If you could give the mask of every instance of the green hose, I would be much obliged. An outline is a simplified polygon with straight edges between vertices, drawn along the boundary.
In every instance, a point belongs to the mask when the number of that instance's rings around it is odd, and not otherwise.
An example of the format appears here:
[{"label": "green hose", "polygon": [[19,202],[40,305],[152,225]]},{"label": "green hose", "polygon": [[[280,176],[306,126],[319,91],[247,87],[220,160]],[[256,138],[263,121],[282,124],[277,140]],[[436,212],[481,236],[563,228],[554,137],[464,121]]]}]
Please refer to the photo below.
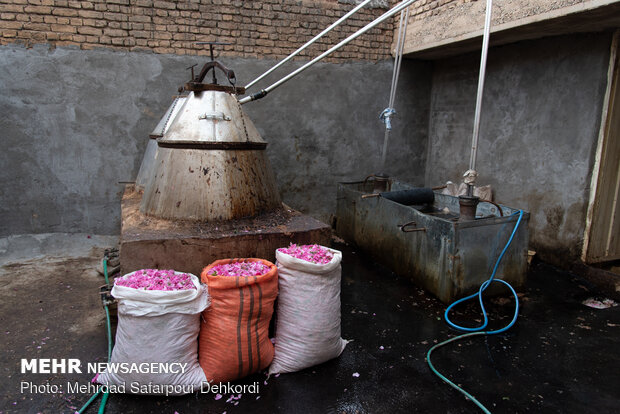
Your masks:
[{"label": "green hose", "polygon": [[105,411],[105,406],[107,402],[107,400],[109,396],[109,392],[106,392],[103,396],[99,407],[98,414],[103,414]]},{"label": "green hose", "polygon": [[[109,363],[111,358],[112,348],[112,341],[111,326],[110,315],[108,305],[104,303],[104,308],[106,315],[107,336],[108,346],[108,357],[107,359]],[[99,390],[86,402],[78,412],[80,414],[84,413],[84,412],[93,401],[101,394],[101,390]],[[109,397],[109,391],[106,391],[103,395],[99,408],[98,413],[103,414],[105,411],[105,406]],[[105,256],[102,262],[105,280],[108,289],[110,285],[107,269],[107,260]]]},{"label": "green hose", "polygon": [[102,391],[97,391],[82,407],[78,412],[78,413],[82,414],[87,407],[98,397],[101,392]]},{"label": "green hose", "polygon": [[112,342],[111,337],[112,339],[111,328],[110,315],[108,305],[104,305],[104,307],[106,314],[107,333],[108,345],[108,362],[110,361],[112,352]]},{"label": "green hose", "polygon": [[[112,347],[112,340],[110,315],[107,303],[104,307],[106,314],[107,333],[108,345],[108,363],[111,359]],[[109,397],[109,391],[106,391],[102,398],[99,408],[98,414],[103,414],[105,410],[105,406]],[[107,282],[107,271],[103,273],[105,273],[106,277]]]},{"label": "green hose", "polygon": [[109,280],[107,269],[107,260],[104,255],[104,259],[102,261],[104,273],[104,275],[107,287],[109,288],[110,285]]},{"label": "green hose", "polygon": [[480,335],[485,335],[489,333],[485,331],[477,332],[463,334],[452,338],[442,342],[435,345],[428,351],[427,356],[427,362],[430,368],[438,377],[449,385],[453,388],[461,393],[475,404],[486,414],[491,414],[491,412],[474,397],[466,391],[451,381],[446,377],[437,371],[431,361],[431,353],[436,349],[455,341],[468,337]]}]

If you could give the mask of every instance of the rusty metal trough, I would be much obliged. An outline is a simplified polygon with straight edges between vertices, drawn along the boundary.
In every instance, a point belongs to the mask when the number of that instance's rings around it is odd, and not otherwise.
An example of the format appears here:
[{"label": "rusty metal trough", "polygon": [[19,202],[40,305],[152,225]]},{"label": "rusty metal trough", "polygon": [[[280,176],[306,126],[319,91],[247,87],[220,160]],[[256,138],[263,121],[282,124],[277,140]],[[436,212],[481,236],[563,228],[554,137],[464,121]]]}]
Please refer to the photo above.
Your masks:
[{"label": "rusty metal trough", "polygon": [[[356,182],[338,184],[336,232],[341,237],[356,244],[378,261],[400,275],[408,277],[446,303],[475,291],[490,275],[496,260],[511,234],[517,220],[516,209],[501,205],[501,211],[492,203],[480,202],[475,220],[459,221],[459,202],[458,197],[436,193],[432,204],[422,205],[404,205],[382,197],[367,197],[373,190],[373,183]],[[527,268],[528,230],[529,213],[526,212],[512,242],[499,267],[497,277],[517,287],[525,282]],[[390,178],[388,185],[390,191],[408,190],[416,187]]]}]

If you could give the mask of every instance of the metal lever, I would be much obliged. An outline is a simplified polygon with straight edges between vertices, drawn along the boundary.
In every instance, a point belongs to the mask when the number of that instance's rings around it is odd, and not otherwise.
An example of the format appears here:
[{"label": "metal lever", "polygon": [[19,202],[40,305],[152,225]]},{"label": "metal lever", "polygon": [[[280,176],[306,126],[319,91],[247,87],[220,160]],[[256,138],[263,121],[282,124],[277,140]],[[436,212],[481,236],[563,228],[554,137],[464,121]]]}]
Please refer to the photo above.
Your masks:
[{"label": "metal lever", "polygon": [[420,228],[406,229],[407,226],[417,226],[417,223],[414,221],[412,221],[398,226],[402,232],[411,232],[422,231],[426,232],[426,228],[424,227]]},{"label": "metal lever", "polygon": [[218,68],[226,75],[227,79],[231,85],[236,85],[236,78],[233,70],[227,68],[219,62],[215,61],[211,61],[206,63],[203,67],[199,75],[193,78],[192,82],[201,83],[204,79],[209,70],[213,70],[213,77],[212,84],[217,84],[217,80],[215,76],[215,68]]},{"label": "metal lever", "polygon": [[227,78],[231,85],[235,85],[236,79],[233,71],[227,68],[219,62],[215,61],[214,56],[214,45],[230,45],[233,43],[219,42],[194,42],[195,45],[209,45],[210,51],[210,55],[211,61],[204,65],[202,69],[200,74],[196,77],[193,76],[193,69],[192,72],[192,82],[201,83],[209,70],[213,68],[212,79],[212,84],[217,84],[215,69],[217,67],[224,72]]},{"label": "metal lever", "polygon": [[191,79],[194,79],[195,78],[194,67],[195,67],[199,64],[195,63],[197,64],[194,64],[186,68],[187,71],[187,69],[191,70]]},{"label": "metal lever", "polygon": [[102,285],[104,286],[100,286],[100,293],[102,304],[103,305],[110,305],[116,302],[116,300],[111,294],[111,288],[107,285]]}]

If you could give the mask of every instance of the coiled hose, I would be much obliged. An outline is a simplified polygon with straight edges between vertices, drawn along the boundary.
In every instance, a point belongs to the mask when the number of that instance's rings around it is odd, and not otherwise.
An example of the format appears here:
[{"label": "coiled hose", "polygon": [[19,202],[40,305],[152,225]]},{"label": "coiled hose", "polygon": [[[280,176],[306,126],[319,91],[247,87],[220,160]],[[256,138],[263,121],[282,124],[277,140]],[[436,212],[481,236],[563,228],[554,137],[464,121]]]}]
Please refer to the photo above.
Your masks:
[{"label": "coiled hose", "polygon": [[[446,322],[452,327],[456,329],[467,333],[460,335],[437,344],[430,349],[427,354],[427,362],[432,372],[449,385],[458,391],[473,402],[485,413],[490,414],[490,411],[473,396],[440,373],[436,370],[431,361],[431,355],[433,351],[452,342],[469,337],[480,335],[487,335],[503,333],[512,327],[515,323],[518,317],[519,303],[517,294],[513,287],[506,281],[499,279],[495,279],[496,272],[502,259],[511,243],[521,223],[524,212],[521,210],[513,214],[519,216],[511,235],[496,262],[491,275],[488,280],[482,283],[477,293],[471,295],[458,300],[454,302],[446,308],[444,315]],[[483,303],[482,292],[493,282],[500,282],[508,287],[515,299],[515,308],[513,317],[510,323],[501,329],[484,331],[488,324],[488,318],[486,310]],[[475,327],[465,327],[454,323],[449,319],[449,314],[453,307],[460,303],[478,297],[484,320],[481,326]]]}]

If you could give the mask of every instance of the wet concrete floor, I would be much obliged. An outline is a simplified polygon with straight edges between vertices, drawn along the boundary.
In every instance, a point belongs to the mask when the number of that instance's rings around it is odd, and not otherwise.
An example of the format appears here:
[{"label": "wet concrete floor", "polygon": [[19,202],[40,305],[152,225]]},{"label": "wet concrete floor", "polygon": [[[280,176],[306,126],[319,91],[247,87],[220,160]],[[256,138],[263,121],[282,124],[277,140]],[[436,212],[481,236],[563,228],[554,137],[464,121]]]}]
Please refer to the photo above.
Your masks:
[{"label": "wet concrete floor", "polygon": [[[259,381],[259,394],[244,394],[239,400],[227,402],[229,394],[216,401],[213,394],[199,394],[177,397],[157,397],[113,394],[108,400],[106,413],[391,413],[477,413],[479,409],[432,374],[424,358],[432,345],[458,334],[443,321],[444,305],[406,279],[398,277],[351,247],[337,244],[344,251],[342,293],[342,337],[352,340],[339,358],[301,372],[266,379],[265,374],[257,374],[235,383],[247,385]],[[617,412],[620,405],[620,306],[598,310],[583,305],[581,301],[599,294],[578,276],[559,271],[543,263],[533,263],[526,286],[519,291],[521,307],[518,322],[507,334],[467,339],[442,347],[433,354],[433,362],[438,369],[477,398],[493,412],[598,413]],[[84,362],[104,362],[106,355],[105,321],[97,291],[104,279],[94,270],[103,252],[94,248],[89,257],[24,260],[0,268],[0,303],[1,337],[0,413],[73,413],[88,400],[90,394],[46,393],[42,386],[76,381],[88,383],[91,374],[20,374],[20,358],[77,358]],[[509,323],[515,303],[506,296],[487,300],[492,329]],[[454,320],[476,325],[481,319],[474,305],[458,308]],[[38,386],[40,393],[32,389],[20,390],[22,383]],[[99,404],[98,400],[85,412],[96,413]]]}]

